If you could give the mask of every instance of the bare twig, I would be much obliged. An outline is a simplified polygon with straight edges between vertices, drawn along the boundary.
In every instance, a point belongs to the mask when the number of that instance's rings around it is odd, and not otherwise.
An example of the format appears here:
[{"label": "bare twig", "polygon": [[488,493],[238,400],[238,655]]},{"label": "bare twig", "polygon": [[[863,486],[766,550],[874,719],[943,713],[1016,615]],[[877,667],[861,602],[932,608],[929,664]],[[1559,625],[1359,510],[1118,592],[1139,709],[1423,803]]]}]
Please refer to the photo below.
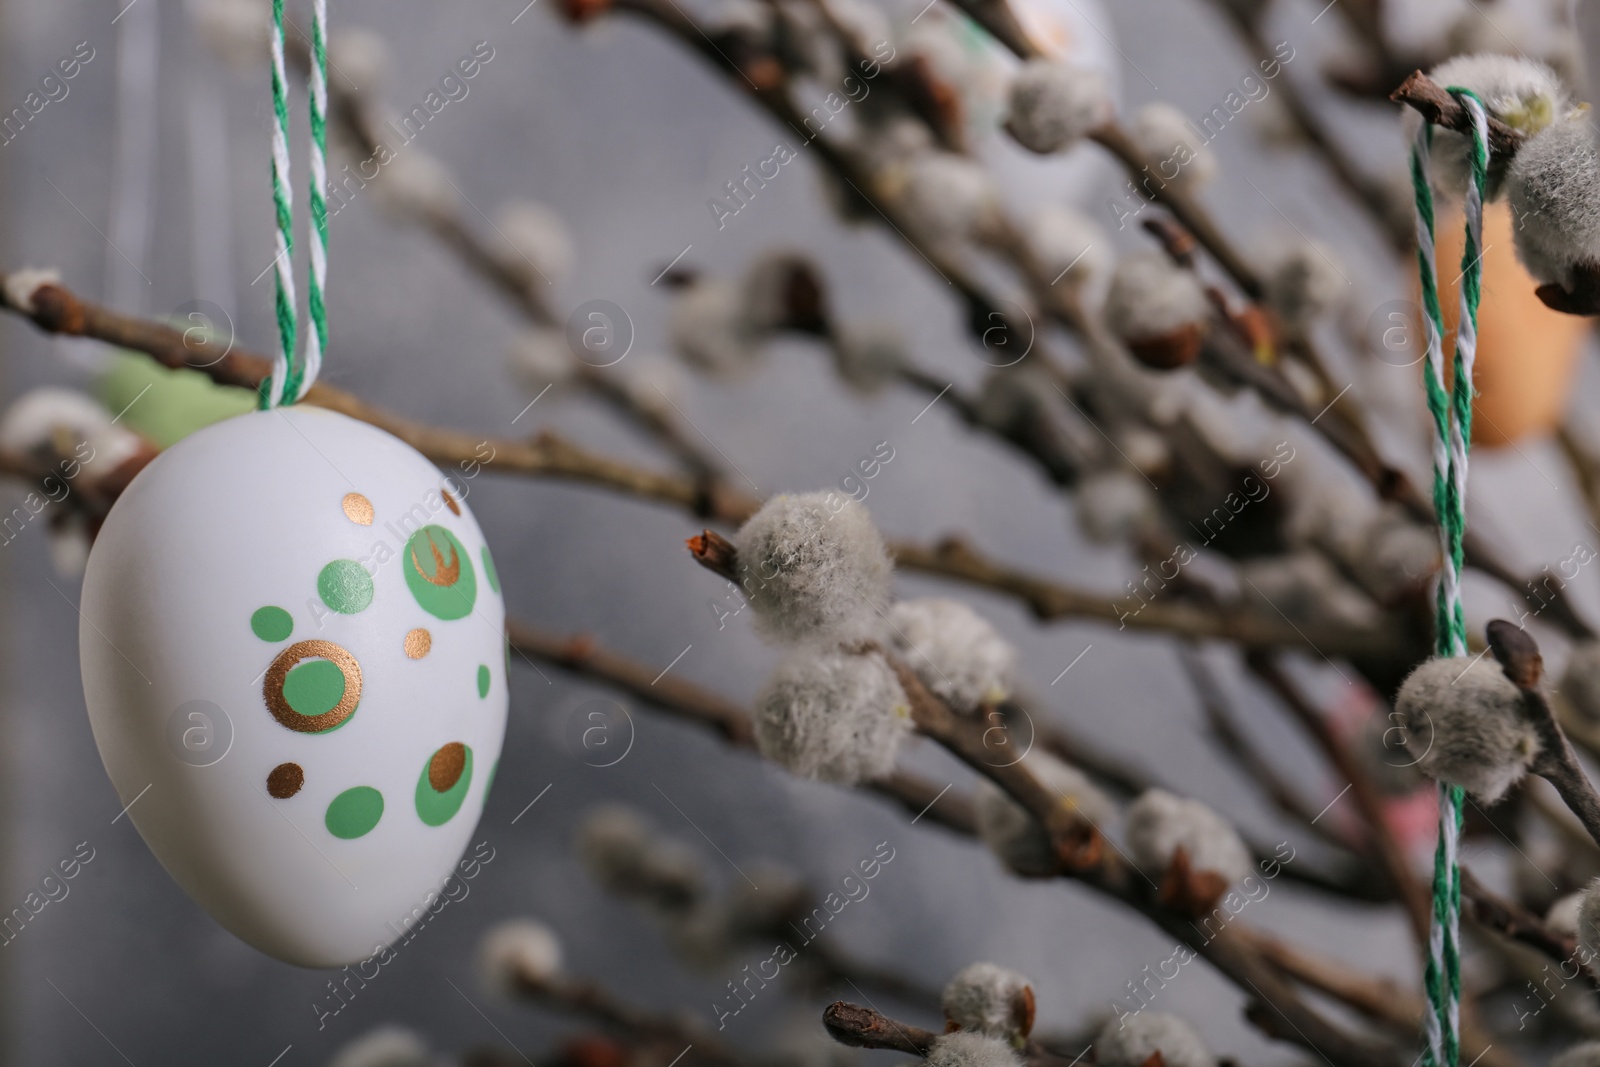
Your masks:
[{"label": "bare twig", "polygon": [[1370,846],[1405,908],[1418,946],[1426,946],[1431,912],[1427,895],[1413,873],[1408,857],[1389,827],[1381,798],[1365,768],[1344,743],[1333,732],[1322,713],[1309,702],[1292,680],[1272,658],[1262,653],[1248,656],[1249,666],[1278,696],[1300,724],[1311,736],[1338,774],[1349,782],[1351,794],[1370,840]]},{"label": "bare twig", "polygon": [[[1452,95],[1421,71],[1417,69],[1389,96],[1393,101],[1412,107],[1426,121],[1470,136],[1473,126],[1470,114]],[[1513,158],[1527,135],[1489,114],[1487,121],[1491,157],[1498,159],[1502,166]]]},{"label": "bare twig", "polygon": [[1600,845],[1600,796],[1585,774],[1571,745],[1558,723],[1542,687],[1543,663],[1537,644],[1528,632],[1505,620],[1493,620],[1485,627],[1488,644],[1507,677],[1521,692],[1524,708],[1540,739],[1541,747],[1531,766],[1532,771],[1552,784],[1566,805],[1580,820],[1592,838]]}]

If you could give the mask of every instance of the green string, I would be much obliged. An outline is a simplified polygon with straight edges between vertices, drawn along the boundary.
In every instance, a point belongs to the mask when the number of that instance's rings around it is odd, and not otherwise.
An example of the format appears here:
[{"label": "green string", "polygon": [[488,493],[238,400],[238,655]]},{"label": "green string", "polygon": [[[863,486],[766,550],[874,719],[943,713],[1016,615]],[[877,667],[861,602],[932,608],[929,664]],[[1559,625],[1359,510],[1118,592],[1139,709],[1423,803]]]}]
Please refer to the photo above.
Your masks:
[{"label": "green string", "polygon": [[271,375],[261,384],[259,404],[263,409],[296,402],[304,396],[318,376],[328,341],[325,299],[327,259],[326,156],[327,68],[326,45],[327,25],[326,0],[314,0],[310,73],[310,115],[311,143],[309,203],[312,218],[311,267],[308,303],[311,325],[303,358],[296,358],[297,317],[293,272],[292,195],[288,134],[289,121],[284,46],[284,0],[274,0],[271,38],[274,127],[272,139],[272,180],[276,220],[275,309],[280,340]]},{"label": "green string", "polygon": [[[1480,99],[1470,91],[1453,87],[1449,90],[1471,116],[1473,127],[1469,142],[1470,178],[1465,202],[1466,232],[1462,261],[1461,309],[1458,318],[1450,389],[1447,394],[1443,380],[1443,322],[1437,288],[1432,195],[1426,172],[1433,131],[1425,122],[1419,130],[1412,151],[1411,170],[1417,209],[1417,255],[1424,309],[1427,349],[1424,371],[1425,392],[1435,431],[1432,448],[1434,474],[1433,496],[1441,538],[1441,576],[1436,599],[1436,655],[1461,656],[1467,652],[1466,623],[1460,588],[1466,526],[1466,483],[1471,431],[1477,312],[1481,296],[1482,200],[1489,158],[1486,113]],[[1424,979],[1430,1009],[1424,1021],[1424,1063],[1431,1067],[1459,1067],[1460,950],[1459,945],[1460,888],[1458,851],[1465,795],[1461,787],[1439,784],[1440,822],[1432,885],[1432,914]]]}]

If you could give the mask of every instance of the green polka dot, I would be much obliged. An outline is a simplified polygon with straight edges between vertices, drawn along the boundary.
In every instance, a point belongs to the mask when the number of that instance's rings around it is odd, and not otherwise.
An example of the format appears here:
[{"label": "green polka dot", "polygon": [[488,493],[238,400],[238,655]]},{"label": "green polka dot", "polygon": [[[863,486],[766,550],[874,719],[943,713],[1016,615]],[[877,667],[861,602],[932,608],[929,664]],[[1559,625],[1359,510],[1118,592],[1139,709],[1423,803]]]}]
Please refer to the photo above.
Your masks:
[{"label": "green polka dot", "polygon": [[418,603],[425,611],[443,620],[461,619],[472,611],[476,594],[475,572],[467,551],[450,531],[440,525],[428,525],[417,531],[407,542],[402,561],[407,586]]},{"label": "green polka dot", "polygon": [[290,707],[301,716],[314,717],[332,711],[344,697],[346,680],[337,664],[325,659],[305,660],[290,670],[283,684],[283,695]]},{"label": "green polka dot", "polygon": [[374,590],[372,578],[360,563],[349,559],[340,559],[327,564],[320,573],[317,580],[318,592],[324,603],[334,611],[345,614],[359,613],[371,604]]},{"label": "green polka dot", "polygon": [[325,815],[325,824],[330,833],[341,839],[355,839],[367,834],[378,824],[384,809],[383,797],[378,790],[369,786],[357,786],[340,793],[329,805]]},{"label": "green polka dot", "polygon": [[477,673],[477,686],[480,698],[486,698],[490,687],[490,670],[487,665],[479,665]]},{"label": "green polka dot", "polygon": [[434,789],[429,779],[430,766],[432,757],[425,761],[415,790],[415,804],[419,817],[428,826],[440,826],[447,822],[460,810],[469,787],[473,769],[473,755],[470,747],[464,746],[465,750],[464,764],[459,778],[447,791],[439,792]]},{"label": "green polka dot", "polygon": [[255,611],[251,617],[250,623],[252,630],[257,637],[268,642],[281,642],[289,637],[293,629],[292,616],[284,609],[274,606],[265,606]]},{"label": "green polka dot", "polygon": [[497,573],[488,546],[484,545],[481,554],[486,582],[491,590],[496,594],[500,594],[500,586]]}]

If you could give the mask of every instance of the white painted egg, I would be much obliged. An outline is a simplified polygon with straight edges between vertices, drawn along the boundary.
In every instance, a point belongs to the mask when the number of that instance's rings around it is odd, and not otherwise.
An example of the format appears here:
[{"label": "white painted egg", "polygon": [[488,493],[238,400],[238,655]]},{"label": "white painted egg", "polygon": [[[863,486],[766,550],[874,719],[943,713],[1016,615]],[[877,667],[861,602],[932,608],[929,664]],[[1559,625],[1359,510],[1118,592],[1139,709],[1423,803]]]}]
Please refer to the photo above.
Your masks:
[{"label": "white painted egg", "polygon": [[129,817],[170,874],[220,923],[265,953],[304,966],[337,966],[370,957],[422,916],[461,855],[478,820],[501,752],[508,703],[504,605],[490,551],[462,496],[426,458],[390,434],[337,413],[301,406],[246,414],[197,431],[159,456],[133,480],[109,514],[89,558],[82,591],[80,650],[86,702],[99,752]]}]

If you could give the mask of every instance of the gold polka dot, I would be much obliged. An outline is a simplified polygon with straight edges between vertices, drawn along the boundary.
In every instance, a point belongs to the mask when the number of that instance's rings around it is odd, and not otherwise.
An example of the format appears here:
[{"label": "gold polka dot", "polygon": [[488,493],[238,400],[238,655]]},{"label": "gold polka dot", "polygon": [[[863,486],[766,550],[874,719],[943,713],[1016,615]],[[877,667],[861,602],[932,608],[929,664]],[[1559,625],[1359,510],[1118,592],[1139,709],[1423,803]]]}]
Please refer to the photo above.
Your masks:
[{"label": "gold polka dot", "polygon": [[344,496],[342,502],[343,511],[352,522],[366,526],[372,525],[374,517],[374,510],[370,500],[360,493],[352,492]]},{"label": "gold polka dot", "polygon": [[427,655],[431,648],[431,636],[428,630],[424,628],[417,628],[408,632],[405,636],[403,645],[406,656],[412,659],[420,659]]},{"label": "gold polka dot", "polygon": [[297,763],[285,762],[275,767],[268,775],[267,784],[268,791],[271,796],[278,799],[287,799],[298,793],[304,784],[304,771]]},{"label": "gold polka dot", "polygon": [[[263,694],[269,711],[281,725],[300,733],[321,733],[341,724],[353,714],[359,702],[362,689],[362,673],[356,658],[340,645],[321,639],[299,642],[280,653],[268,668],[264,679]],[[302,715],[291,707],[283,691],[285,681],[291,669],[308,658],[325,659],[335,664],[344,676],[345,687],[341,698],[335,707],[318,716]]]},{"label": "gold polka dot", "polygon": [[452,513],[457,516],[461,516],[461,511],[460,506],[449,491],[441,489],[441,494],[444,501]]},{"label": "gold polka dot", "polygon": [[431,787],[437,792],[443,793],[453,787],[461,777],[465,766],[466,754],[465,746],[459,742],[452,742],[438,749],[429,761],[428,776]]}]

